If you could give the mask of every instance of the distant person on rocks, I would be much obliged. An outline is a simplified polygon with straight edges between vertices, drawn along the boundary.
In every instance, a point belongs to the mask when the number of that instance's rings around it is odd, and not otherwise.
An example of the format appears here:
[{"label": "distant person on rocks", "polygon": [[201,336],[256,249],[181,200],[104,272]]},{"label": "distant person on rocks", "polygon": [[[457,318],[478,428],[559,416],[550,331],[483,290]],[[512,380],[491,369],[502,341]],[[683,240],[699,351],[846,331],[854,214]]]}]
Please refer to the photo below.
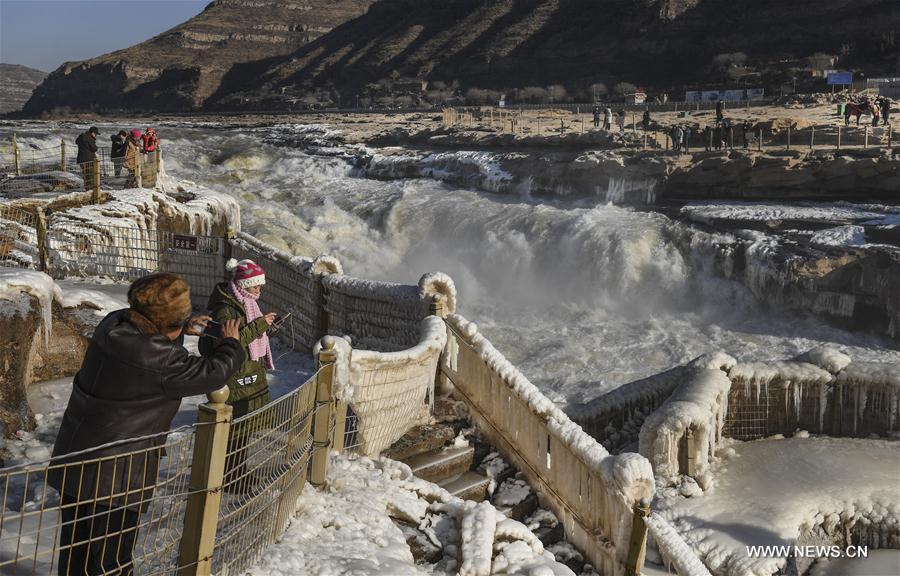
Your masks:
[{"label": "distant person on rocks", "polygon": [[724,120],[724,101],[718,100],[715,107],[716,119],[717,124],[721,124]]},{"label": "distant person on rocks", "polygon": [[712,132],[709,126],[705,126],[700,132],[699,135],[702,140],[704,144],[705,151],[711,151],[711,140]]},{"label": "distant person on rocks", "polygon": [[611,108],[607,106],[604,110],[604,118],[603,129],[608,131],[611,130],[612,114]]},{"label": "distant person on rocks", "polygon": [[136,175],[137,171],[137,165],[140,160],[141,134],[139,130],[135,129],[128,134],[126,141],[126,148],[123,160],[124,167],[130,171],[129,178],[126,184],[126,188],[135,188],[138,184]]},{"label": "distant person on rocks", "polygon": [[[264,270],[252,260],[237,261],[231,258],[226,264],[226,269],[233,273],[230,282],[217,284],[209,299],[208,306],[212,319],[219,323],[235,320],[239,322],[239,339],[245,353],[245,360],[228,382],[230,393],[228,402],[233,408],[233,417],[238,418],[262,407],[270,401],[267,370],[275,369],[267,331],[276,320],[276,313],[262,314],[258,302],[262,289],[266,282]],[[248,441],[252,430],[262,428],[265,423],[247,421],[231,427],[228,445],[228,458],[226,462],[226,489],[232,492],[248,491],[251,487],[249,480],[239,480],[246,475],[245,464]],[[208,354],[210,345],[204,337],[200,342],[200,353]]]},{"label": "distant person on rocks", "polygon": [[887,97],[882,98],[880,103],[882,120],[883,126],[889,125],[890,107],[891,109],[892,101]]},{"label": "distant person on rocks", "polygon": [[600,109],[599,105],[595,105],[592,110],[593,116],[593,124],[596,129],[600,126]]},{"label": "distant person on rocks", "polygon": [[121,129],[118,133],[111,136],[111,149],[110,156],[113,163],[115,176],[119,177],[121,174],[123,162],[126,151],[127,132]]},{"label": "distant person on rocks", "polygon": [[[59,544],[58,575],[133,575],[133,553],[141,516],[148,509],[167,432],[183,398],[221,389],[244,360],[236,320],[225,324],[211,354],[205,357],[192,356],[183,346],[183,334],[197,334],[210,318],[192,316],[189,285],[178,275],[163,273],[143,277],[131,284],[128,293],[129,308],[107,314],[95,330],[72,388],[53,451],[54,460],[46,481],[61,493],[61,527]],[[114,442],[118,443],[80,455],[72,454]]]},{"label": "distant person on rocks", "polygon": [[693,133],[693,129],[690,125],[686,125],[684,129],[684,137],[683,135],[684,143],[684,151],[689,154],[690,148],[690,144]]},{"label": "distant person on rocks", "polygon": [[649,106],[645,108],[642,119],[642,124],[645,131],[649,130],[651,122],[651,115]]},{"label": "distant person on rocks", "polygon": [[748,149],[750,144],[750,134],[752,126],[749,121],[745,121],[741,125],[741,129],[743,145],[744,149]]},{"label": "distant person on rocks", "polygon": [[87,131],[83,133],[76,138],[75,143],[78,149],[76,161],[81,167],[85,191],[91,189],[93,176],[93,163],[96,158],[98,149],[96,139],[100,132],[97,127],[90,127]]},{"label": "distant person on rocks", "polygon": [[716,151],[722,149],[722,139],[723,129],[721,123],[717,123],[713,131],[713,135],[714,147]]},{"label": "distant person on rocks", "polygon": [[683,129],[678,125],[673,125],[671,130],[672,148],[675,151],[681,153],[683,134]]},{"label": "distant person on rocks", "polygon": [[620,132],[624,132],[625,128],[626,111],[622,108],[617,114],[617,119],[616,119],[618,127]]}]

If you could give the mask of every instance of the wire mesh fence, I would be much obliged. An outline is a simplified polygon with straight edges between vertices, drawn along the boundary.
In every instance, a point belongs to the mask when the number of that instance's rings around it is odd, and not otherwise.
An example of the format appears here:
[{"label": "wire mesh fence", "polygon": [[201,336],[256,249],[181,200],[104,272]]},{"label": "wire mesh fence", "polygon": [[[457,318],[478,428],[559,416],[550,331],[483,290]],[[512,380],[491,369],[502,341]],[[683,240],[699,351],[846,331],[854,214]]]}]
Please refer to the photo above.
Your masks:
[{"label": "wire mesh fence", "polygon": [[0,204],[0,266],[28,268],[36,268],[38,263],[37,244],[36,215],[32,212],[17,207]]},{"label": "wire mesh fence", "polygon": [[[156,435],[131,438],[40,462],[25,464],[0,470],[3,499],[0,503],[0,574],[43,574],[60,573],[168,575],[201,562],[209,562],[216,574],[239,573],[249,569],[286,528],[307,478],[314,451],[329,447],[314,444],[313,423],[318,410],[329,410],[333,402],[315,402],[321,371],[289,394],[232,421],[222,453],[216,456],[210,428],[224,424],[219,411],[216,422],[204,422]],[[185,552],[182,538],[186,530],[197,530],[204,519],[188,513],[189,499],[214,493],[224,494],[216,511],[217,525],[211,556],[194,560]],[[203,489],[201,480],[216,459],[225,466],[222,484]],[[326,426],[333,434],[334,420],[329,412]],[[195,470],[199,453],[203,470]],[[129,451],[128,446],[147,446]]]},{"label": "wire mesh fence", "polygon": [[328,407],[316,404],[316,376],[300,388],[254,412],[235,419],[232,425],[227,447],[225,476],[223,486],[224,497],[220,508],[213,566],[214,573],[242,573],[256,562],[266,548],[274,542],[286,527],[305,483],[314,448],[312,426],[316,411]]},{"label": "wire mesh fence", "polygon": [[[33,463],[0,471],[0,483],[3,489],[2,514],[0,518],[0,574],[14,574],[89,573],[93,574],[124,573],[132,569],[142,574],[169,574],[177,566],[177,548],[183,525],[184,503],[188,493],[191,457],[194,447],[194,429],[187,427],[167,434],[139,438],[119,443],[115,455],[109,455],[110,445],[39,463]],[[151,448],[128,451],[128,443],[155,443]]]},{"label": "wire mesh fence", "polygon": [[139,153],[131,158],[120,156],[113,157],[111,147],[98,147],[95,159],[79,162],[73,146],[61,141],[59,146],[44,148],[30,148],[16,144],[7,151],[0,152],[0,193],[13,197],[29,197],[42,194],[94,189],[98,187],[113,189],[155,186],[161,162],[159,149],[150,153]]}]

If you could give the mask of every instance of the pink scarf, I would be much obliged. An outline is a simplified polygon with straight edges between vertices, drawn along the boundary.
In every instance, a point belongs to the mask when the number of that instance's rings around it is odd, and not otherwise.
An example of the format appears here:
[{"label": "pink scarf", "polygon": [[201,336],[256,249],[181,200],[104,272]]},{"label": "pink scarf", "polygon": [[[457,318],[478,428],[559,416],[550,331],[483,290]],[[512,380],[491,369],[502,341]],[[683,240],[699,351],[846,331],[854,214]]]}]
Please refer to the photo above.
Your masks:
[{"label": "pink scarf", "polygon": [[[258,303],[259,295],[255,295],[251,294],[239,286],[232,280],[229,284],[229,289],[234,296],[243,307],[246,315],[246,321],[248,325],[262,316]],[[261,336],[249,343],[250,359],[254,361],[265,358],[266,370],[274,370],[274,364],[267,334],[264,332]]]}]

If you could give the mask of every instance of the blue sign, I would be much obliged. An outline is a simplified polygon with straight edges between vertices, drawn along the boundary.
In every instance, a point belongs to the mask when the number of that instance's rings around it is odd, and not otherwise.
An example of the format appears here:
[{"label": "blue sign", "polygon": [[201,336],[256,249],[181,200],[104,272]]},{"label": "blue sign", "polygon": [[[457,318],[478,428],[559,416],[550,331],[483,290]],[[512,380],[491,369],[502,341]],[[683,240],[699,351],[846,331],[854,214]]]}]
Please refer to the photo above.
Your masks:
[{"label": "blue sign", "polygon": [[851,85],[853,80],[853,72],[832,72],[827,75],[827,85]]}]

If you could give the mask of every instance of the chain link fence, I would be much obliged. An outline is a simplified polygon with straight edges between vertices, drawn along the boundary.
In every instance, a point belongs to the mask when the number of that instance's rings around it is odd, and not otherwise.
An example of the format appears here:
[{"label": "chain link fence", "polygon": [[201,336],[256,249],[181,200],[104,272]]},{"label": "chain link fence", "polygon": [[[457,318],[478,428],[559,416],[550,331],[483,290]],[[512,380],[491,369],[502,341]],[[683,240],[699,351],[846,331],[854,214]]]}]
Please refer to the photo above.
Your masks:
[{"label": "chain link fence", "polygon": [[159,149],[151,153],[138,153],[130,166],[123,157],[112,157],[110,147],[98,147],[95,160],[78,163],[74,145],[61,141],[59,146],[41,148],[25,147],[14,141],[11,147],[0,152],[0,193],[15,198],[42,196],[82,190],[91,190],[101,188],[118,189],[155,186],[161,163],[161,153]]},{"label": "chain link fence", "polygon": [[[239,574],[250,568],[286,528],[307,479],[314,452],[328,449],[330,443],[314,443],[314,421],[319,411],[326,411],[322,436],[334,433],[333,402],[316,402],[324,383],[321,370],[293,392],[231,422],[221,403],[201,406],[211,418],[163,434],[132,438],[60,457],[0,470],[3,499],[0,503],[0,574],[45,575],[87,564],[91,574],[135,573],[146,575],[193,573],[199,566],[210,566],[216,574]],[[208,550],[193,537],[208,528],[209,517],[218,519],[212,526],[215,538]],[[149,445],[146,449],[127,451],[127,445]],[[218,466],[224,479],[217,483],[213,472]],[[205,507],[215,506],[212,516],[203,512]]]}]

